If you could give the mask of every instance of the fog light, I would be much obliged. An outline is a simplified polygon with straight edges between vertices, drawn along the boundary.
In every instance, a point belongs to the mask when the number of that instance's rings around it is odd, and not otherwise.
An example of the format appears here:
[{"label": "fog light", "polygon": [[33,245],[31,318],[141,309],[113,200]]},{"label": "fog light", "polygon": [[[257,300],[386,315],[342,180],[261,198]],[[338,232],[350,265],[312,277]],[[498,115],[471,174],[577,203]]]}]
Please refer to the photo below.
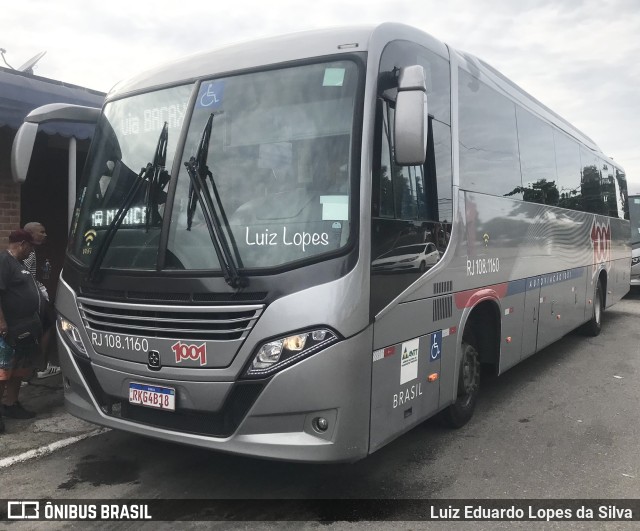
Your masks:
[{"label": "fog light", "polygon": [[328,420],[323,417],[316,417],[313,421],[313,425],[315,430],[319,432],[325,432],[328,428]]}]

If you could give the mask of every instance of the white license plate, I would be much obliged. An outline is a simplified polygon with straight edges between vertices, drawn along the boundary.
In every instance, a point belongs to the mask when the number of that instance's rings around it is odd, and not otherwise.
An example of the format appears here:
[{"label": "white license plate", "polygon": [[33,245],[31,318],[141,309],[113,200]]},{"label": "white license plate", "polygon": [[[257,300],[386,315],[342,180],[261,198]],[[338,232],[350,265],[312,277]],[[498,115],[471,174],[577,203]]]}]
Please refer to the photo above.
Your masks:
[{"label": "white license plate", "polygon": [[136,383],[130,383],[129,388],[129,401],[131,404],[140,405],[153,408],[171,411],[175,411],[175,389],[173,388]]}]

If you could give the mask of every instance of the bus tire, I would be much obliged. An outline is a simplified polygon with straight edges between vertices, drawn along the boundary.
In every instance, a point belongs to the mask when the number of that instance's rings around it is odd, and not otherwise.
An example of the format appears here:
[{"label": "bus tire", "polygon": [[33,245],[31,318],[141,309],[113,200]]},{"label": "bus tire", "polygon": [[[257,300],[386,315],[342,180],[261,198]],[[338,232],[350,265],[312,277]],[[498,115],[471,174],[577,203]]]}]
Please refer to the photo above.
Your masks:
[{"label": "bus tire", "polygon": [[593,337],[597,336],[600,334],[602,326],[602,316],[604,309],[604,298],[602,285],[599,279],[598,281],[594,295],[592,316],[590,320],[583,326],[582,330],[585,335]]},{"label": "bus tire", "polygon": [[440,417],[441,421],[447,426],[453,428],[459,428],[465,425],[471,418],[473,414],[479,393],[480,377],[480,362],[478,350],[475,346],[475,341],[466,334],[464,334],[461,346],[462,354],[460,364],[458,383],[458,392],[456,401],[441,412]]}]

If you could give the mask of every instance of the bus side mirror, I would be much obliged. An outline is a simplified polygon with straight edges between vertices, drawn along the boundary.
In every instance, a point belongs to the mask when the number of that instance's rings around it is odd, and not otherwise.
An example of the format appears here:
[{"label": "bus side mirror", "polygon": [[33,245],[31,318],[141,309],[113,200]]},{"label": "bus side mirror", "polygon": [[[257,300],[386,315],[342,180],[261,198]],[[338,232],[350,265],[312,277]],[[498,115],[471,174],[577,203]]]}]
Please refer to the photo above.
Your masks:
[{"label": "bus side mirror", "polygon": [[89,107],[69,104],[48,104],[35,109],[28,114],[18,131],[14,139],[11,155],[11,169],[13,182],[22,183],[26,180],[38,128],[40,124],[54,121],[63,122],[88,123],[96,124],[100,113],[100,108]]},{"label": "bus side mirror", "polygon": [[26,179],[38,128],[37,124],[24,122],[20,127],[14,139],[11,154],[11,169],[13,181],[17,183],[23,183]]},{"label": "bus side mirror", "polygon": [[427,136],[428,112],[425,75],[423,67],[418,65],[401,68],[398,81],[398,90],[395,108],[394,139],[396,164],[404,166],[423,165],[426,158]]}]

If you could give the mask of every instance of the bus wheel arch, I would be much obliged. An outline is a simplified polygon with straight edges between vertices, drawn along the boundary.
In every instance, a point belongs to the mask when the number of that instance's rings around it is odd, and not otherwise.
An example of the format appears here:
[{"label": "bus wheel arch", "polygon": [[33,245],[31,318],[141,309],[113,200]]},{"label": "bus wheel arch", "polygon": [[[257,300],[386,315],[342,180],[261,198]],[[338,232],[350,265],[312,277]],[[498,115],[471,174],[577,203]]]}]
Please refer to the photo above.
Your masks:
[{"label": "bus wheel arch", "polygon": [[501,313],[498,301],[493,299],[485,299],[477,303],[470,311],[462,329],[464,338],[466,332],[476,339],[476,344],[480,357],[480,363],[487,365],[493,365],[496,369],[499,365],[501,325]]},{"label": "bus wheel arch", "polygon": [[460,428],[469,421],[473,414],[479,393],[480,379],[480,364],[498,365],[499,354],[500,320],[500,310],[496,301],[490,299],[481,301],[470,310],[464,323],[462,337],[459,351],[460,355],[456,362],[458,369],[454,381],[456,392],[456,398],[454,402],[440,413],[440,419],[446,425],[453,428]]}]

